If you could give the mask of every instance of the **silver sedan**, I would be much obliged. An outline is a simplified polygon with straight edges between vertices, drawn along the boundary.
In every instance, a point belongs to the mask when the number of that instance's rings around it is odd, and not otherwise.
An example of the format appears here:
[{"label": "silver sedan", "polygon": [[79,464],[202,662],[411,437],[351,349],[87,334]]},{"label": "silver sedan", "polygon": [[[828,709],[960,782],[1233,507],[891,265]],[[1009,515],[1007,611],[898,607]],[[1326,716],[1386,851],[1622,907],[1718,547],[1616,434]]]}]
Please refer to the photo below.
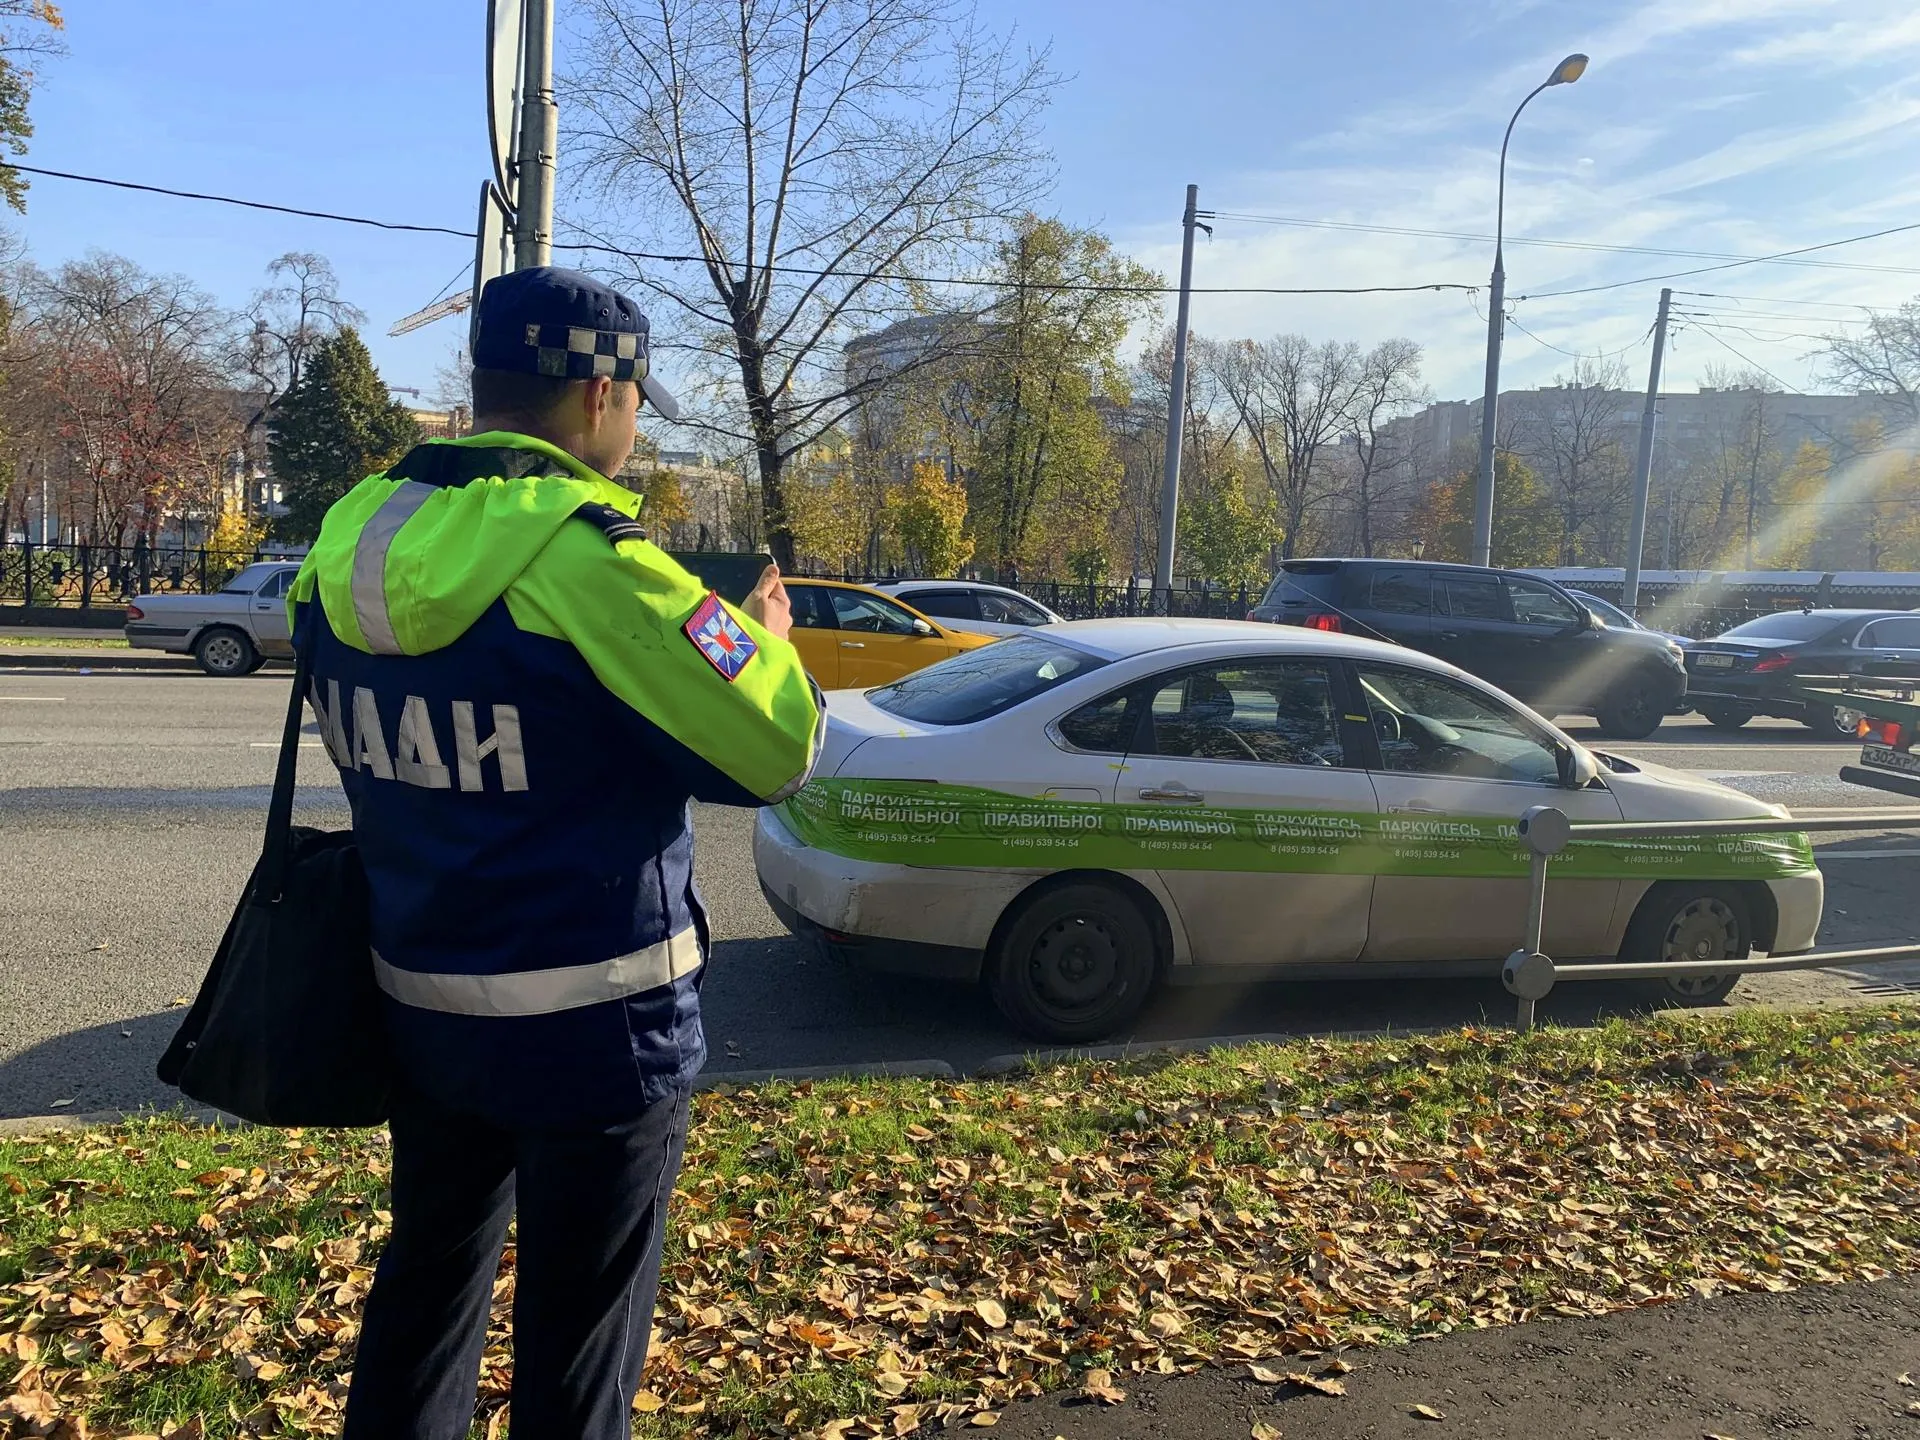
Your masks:
[{"label": "silver sedan", "polygon": [[259,669],[269,659],[292,659],[293,652],[286,614],[286,593],[299,569],[298,562],[270,561],[253,564],[240,571],[216,594],[138,595],[129,606],[125,634],[130,646],[192,655],[207,674],[223,678],[245,675]]}]

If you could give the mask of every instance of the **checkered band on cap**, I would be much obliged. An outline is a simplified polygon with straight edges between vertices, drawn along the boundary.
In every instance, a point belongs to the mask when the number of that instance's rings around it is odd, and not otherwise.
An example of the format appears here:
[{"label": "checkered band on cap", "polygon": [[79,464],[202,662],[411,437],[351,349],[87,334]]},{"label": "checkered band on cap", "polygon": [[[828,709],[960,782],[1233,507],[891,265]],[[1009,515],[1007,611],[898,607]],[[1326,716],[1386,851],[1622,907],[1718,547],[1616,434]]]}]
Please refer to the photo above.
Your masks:
[{"label": "checkered band on cap", "polygon": [[581,379],[602,376],[617,380],[637,380],[646,376],[649,367],[645,339],[641,334],[555,324],[526,324],[525,343],[536,351],[535,373],[558,378]]}]

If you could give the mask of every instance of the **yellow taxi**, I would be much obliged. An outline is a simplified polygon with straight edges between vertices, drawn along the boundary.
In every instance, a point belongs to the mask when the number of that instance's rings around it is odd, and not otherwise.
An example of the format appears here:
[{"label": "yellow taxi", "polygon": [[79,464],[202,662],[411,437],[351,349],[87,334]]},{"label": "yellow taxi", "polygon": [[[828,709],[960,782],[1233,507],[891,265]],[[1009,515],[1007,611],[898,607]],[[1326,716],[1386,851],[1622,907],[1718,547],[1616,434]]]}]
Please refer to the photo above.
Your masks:
[{"label": "yellow taxi", "polygon": [[792,603],[792,640],[807,669],[823,690],[860,689],[886,684],[959,653],[993,643],[996,637],[950,630],[891,597],[864,586],[842,582],[788,577],[784,580]]}]

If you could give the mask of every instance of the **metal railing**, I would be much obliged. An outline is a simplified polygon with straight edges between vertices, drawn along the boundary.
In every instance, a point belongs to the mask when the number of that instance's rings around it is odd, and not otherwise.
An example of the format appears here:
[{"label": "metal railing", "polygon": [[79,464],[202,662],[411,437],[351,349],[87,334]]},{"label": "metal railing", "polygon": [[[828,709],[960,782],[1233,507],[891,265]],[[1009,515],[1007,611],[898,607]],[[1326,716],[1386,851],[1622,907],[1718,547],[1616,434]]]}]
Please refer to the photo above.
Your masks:
[{"label": "metal railing", "polygon": [[85,608],[121,604],[143,593],[211,593],[220,589],[235,573],[264,556],[264,549],[225,549],[164,543],[120,546],[82,542],[45,544],[23,541],[0,545],[0,605]]},{"label": "metal railing", "polygon": [[1543,952],[1547,882],[1552,858],[1575,840],[1638,840],[1694,838],[1729,835],[1840,833],[1884,829],[1920,830],[1920,811],[1894,811],[1840,818],[1584,823],[1576,827],[1556,806],[1535,806],[1526,811],[1516,827],[1530,855],[1528,914],[1520,947],[1507,957],[1502,972],[1503,985],[1517,1000],[1517,1029],[1530,1030],[1535,1022],[1535,1008],[1561,981],[1649,979],[1691,975],[1749,974],[1920,959],[1920,944],[1810,950],[1786,956],[1751,956],[1735,959],[1638,962],[1581,961],[1560,964]]}]

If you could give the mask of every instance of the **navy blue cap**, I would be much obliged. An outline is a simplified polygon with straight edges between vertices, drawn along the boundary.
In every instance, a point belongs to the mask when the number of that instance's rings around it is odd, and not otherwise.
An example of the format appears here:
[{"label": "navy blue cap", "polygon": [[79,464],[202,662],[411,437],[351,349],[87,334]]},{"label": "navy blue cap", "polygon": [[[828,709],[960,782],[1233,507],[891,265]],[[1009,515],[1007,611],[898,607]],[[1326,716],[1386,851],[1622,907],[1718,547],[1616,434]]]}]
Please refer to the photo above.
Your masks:
[{"label": "navy blue cap", "polygon": [[543,265],[496,276],[483,288],[476,317],[472,359],[475,368],[575,379],[598,377],[637,381],[654,409],[670,420],[678,418],[679,408],[671,394],[650,374],[649,321],[632,300],[582,272]]}]

